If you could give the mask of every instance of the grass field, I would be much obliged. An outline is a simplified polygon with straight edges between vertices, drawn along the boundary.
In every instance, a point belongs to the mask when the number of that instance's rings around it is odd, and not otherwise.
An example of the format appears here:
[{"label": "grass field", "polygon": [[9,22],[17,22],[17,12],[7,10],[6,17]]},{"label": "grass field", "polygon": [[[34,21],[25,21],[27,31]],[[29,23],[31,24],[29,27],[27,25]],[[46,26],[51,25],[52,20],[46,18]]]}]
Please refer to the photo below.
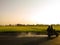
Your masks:
[{"label": "grass field", "polygon": [[[27,31],[25,32],[34,31],[32,32],[37,31],[46,31],[48,26],[0,26],[0,32],[13,31],[20,32],[24,32]],[[56,31],[60,31],[60,26],[53,26],[53,27]]]},{"label": "grass field", "polygon": [[9,31],[42,31],[47,29],[47,26],[42,26],[44,27],[40,26],[1,26],[0,28],[0,32]]}]

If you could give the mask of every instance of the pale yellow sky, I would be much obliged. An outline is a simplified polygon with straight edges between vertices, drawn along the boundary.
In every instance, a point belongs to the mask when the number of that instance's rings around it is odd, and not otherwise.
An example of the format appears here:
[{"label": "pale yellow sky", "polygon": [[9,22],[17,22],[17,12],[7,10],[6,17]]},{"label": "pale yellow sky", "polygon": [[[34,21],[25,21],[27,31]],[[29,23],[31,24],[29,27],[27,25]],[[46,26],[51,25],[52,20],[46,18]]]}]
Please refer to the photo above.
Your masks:
[{"label": "pale yellow sky", "polygon": [[59,21],[60,17],[60,0],[0,0],[0,24],[15,24],[19,23],[24,24],[60,24],[60,19]]}]

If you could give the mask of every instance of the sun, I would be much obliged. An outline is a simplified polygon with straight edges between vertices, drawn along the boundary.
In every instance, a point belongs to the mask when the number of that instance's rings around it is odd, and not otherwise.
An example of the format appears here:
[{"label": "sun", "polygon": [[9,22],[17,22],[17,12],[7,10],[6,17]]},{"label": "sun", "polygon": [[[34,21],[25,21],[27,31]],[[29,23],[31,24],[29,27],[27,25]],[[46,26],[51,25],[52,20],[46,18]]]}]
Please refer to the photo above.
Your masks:
[{"label": "sun", "polygon": [[[34,24],[57,24],[57,21],[58,21],[57,18],[53,16],[51,17],[51,16],[45,15],[45,16],[44,15],[34,15],[31,17],[31,20]],[[53,17],[54,17],[54,18]],[[57,21],[56,21],[57,20]]]}]

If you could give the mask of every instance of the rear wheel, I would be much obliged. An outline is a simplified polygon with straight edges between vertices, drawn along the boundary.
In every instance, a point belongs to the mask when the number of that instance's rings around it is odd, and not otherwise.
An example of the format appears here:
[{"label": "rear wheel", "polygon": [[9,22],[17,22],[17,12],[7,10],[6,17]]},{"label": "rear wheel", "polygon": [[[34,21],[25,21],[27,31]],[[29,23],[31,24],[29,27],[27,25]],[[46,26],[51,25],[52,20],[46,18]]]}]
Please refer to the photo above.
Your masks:
[{"label": "rear wheel", "polygon": [[48,36],[48,39],[52,38],[51,37],[50,33]]},{"label": "rear wheel", "polygon": [[57,33],[56,36],[57,37],[60,35]]}]

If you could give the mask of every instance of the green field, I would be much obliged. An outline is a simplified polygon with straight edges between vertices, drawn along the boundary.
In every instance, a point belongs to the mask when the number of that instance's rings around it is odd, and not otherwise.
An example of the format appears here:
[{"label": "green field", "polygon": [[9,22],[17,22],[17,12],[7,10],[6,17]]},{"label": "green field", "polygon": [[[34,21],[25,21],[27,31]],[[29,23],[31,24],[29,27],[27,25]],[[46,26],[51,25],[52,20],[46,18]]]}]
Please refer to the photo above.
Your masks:
[{"label": "green field", "polygon": [[[12,31],[21,32],[25,32],[34,31],[32,32],[37,31],[41,31],[39,32],[43,31],[42,32],[47,30],[47,27],[49,26],[0,26],[0,32]],[[56,31],[60,31],[60,26],[53,26],[53,27]]]},{"label": "green field", "polygon": [[47,27],[43,26],[44,27],[40,26],[1,26],[0,28],[0,32],[7,31],[42,31],[47,29]]}]

